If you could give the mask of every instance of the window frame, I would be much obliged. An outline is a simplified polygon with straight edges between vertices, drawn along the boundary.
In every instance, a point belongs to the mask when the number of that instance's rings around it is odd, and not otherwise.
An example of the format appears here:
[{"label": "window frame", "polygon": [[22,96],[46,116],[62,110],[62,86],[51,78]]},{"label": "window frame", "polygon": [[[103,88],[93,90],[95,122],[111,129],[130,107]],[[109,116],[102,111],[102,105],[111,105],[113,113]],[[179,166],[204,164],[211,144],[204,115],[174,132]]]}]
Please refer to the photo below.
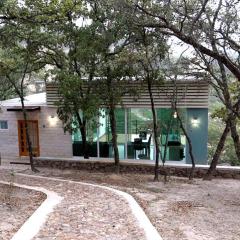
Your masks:
[{"label": "window frame", "polygon": [[[0,131],[8,131],[9,129],[9,124],[8,120],[0,120]],[[1,125],[2,122],[6,122],[6,124],[7,128],[2,128],[2,123]]]}]

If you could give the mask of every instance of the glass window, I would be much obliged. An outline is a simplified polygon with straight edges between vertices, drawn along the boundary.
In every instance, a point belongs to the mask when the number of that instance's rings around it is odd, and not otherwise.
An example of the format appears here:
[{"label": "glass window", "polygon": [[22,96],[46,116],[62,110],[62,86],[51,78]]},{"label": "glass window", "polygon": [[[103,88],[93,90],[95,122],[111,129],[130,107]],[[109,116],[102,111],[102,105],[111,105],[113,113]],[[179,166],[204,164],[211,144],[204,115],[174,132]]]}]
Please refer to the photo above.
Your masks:
[{"label": "glass window", "polygon": [[[184,159],[185,157],[185,153],[186,139],[184,135],[180,126],[180,123],[176,117],[176,113],[171,109],[158,109],[157,112],[158,119],[160,128],[159,137],[161,149],[162,157],[163,159],[165,155],[165,160],[176,161],[180,161]],[[186,113],[185,109],[178,109],[179,113],[182,120],[183,124],[185,124],[186,118]]]},{"label": "glass window", "polygon": [[110,152],[109,154],[110,149],[110,145],[111,137],[110,128],[109,117],[107,113],[106,109],[101,109],[100,113],[99,122],[99,145],[100,157],[106,158],[110,157]]},{"label": "glass window", "polygon": [[[99,139],[100,157],[106,158],[114,156],[112,143],[112,139],[110,121],[107,109],[102,109],[101,112],[99,119]],[[116,122],[117,141],[118,143],[119,157],[120,159],[124,159],[125,153],[125,110],[120,108],[115,110]]]},{"label": "glass window", "polygon": [[[87,149],[89,157],[97,157],[97,121],[95,120],[91,120],[89,121],[88,121],[86,126],[87,140]],[[75,130],[72,135],[73,149],[73,155],[76,156],[83,156],[83,149],[82,138],[80,130]]]},{"label": "glass window", "polygon": [[[153,121],[151,108],[133,108],[125,109],[119,108],[115,110],[117,139],[120,159],[146,159],[153,160],[155,151],[153,135]],[[166,161],[180,161],[185,159],[186,139],[183,133],[176,115],[172,109],[156,109],[159,130],[157,135],[159,139],[162,160],[164,156]],[[108,110],[105,108],[99,110],[99,116],[96,117],[97,120],[88,122],[87,127],[87,139],[89,146],[89,156],[94,158],[98,156],[102,158],[113,158],[114,156],[112,142],[112,138],[110,122]],[[72,136],[74,153],[74,156],[83,156],[82,147],[82,140],[80,131],[75,131]],[[186,122],[186,109],[178,109],[184,126]]]},{"label": "glass window", "polygon": [[142,108],[134,108],[132,109],[128,109],[127,116],[128,123],[127,126],[127,134],[128,158],[131,159],[153,159],[153,155],[154,149],[152,134],[152,113],[150,109]]},{"label": "glass window", "polygon": [[8,121],[4,120],[0,120],[0,129],[3,129],[4,130],[8,129]]}]

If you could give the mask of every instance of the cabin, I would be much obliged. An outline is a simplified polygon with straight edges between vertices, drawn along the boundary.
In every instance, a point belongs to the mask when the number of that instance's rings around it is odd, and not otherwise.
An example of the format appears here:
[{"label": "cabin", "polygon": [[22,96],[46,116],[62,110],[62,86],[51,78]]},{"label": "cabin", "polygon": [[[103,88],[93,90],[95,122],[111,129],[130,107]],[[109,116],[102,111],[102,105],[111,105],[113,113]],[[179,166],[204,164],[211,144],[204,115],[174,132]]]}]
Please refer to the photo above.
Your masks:
[{"label": "cabin", "polygon": [[[159,140],[162,157],[165,154],[167,162],[180,163],[192,163],[188,151],[189,147],[186,138],[176,117],[176,112],[172,110],[171,103],[173,95],[177,98],[177,107],[186,130],[191,140],[194,154],[197,164],[207,164],[208,120],[209,87],[207,83],[203,81],[183,80],[174,85],[170,81],[162,85],[153,87],[153,93],[159,128]],[[41,93],[30,95],[25,98],[25,103],[28,116],[28,123],[31,141],[33,146],[33,150],[35,158],[78,159],[83,159],[82,142],[80,132],[75,132],[71,134],[63,131],[62,123],[57,116],[57,108],[55,104],[59,97],[57,84],[52,83],[48,83],[46,87],[46,93]],[[118,147],[121,161],[128,160],[145,160],[154,161],[155,151],[155,147],[153,139],[152,115],[149,95],[147,91],[147,87],[142,87],[139,94],[138,98],[127,94],[123,96],[122,103],[117,106],[116,114]],[[9,160],[26,158],[28,153],[25,129],[20,101],[20,99],[16,98],[0,102],[0,153],[2,158]],[[89,124],[87,131],[88,149],[89,157],[95,159],[109,159],[113,158],[113,149],[111,141],[111,133],[109,117],[107,113],[107,109],[103,107],[99,110],[101,114],[95,118],[96,125]]]}]

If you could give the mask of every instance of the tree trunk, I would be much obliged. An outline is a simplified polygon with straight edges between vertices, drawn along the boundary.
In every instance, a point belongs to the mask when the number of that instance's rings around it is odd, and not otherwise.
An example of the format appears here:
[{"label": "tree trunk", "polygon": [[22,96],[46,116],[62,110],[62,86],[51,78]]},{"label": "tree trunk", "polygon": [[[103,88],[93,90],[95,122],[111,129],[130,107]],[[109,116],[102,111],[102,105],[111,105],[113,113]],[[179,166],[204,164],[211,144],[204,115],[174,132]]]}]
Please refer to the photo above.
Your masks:
[{"label": "tree trunk", "polygon": [[156,154],[155,158],[156,156],[155,163],[154,177],[154,181],[159,181],[159,159],[160,151],[158,141],[158,137],[159,136],[155,135],[155,130],[154,133],[154,139],[156,150]]},{"label": "tree trunk", "polygon": [[235,150],[238,160],[240,160],[240,140],[237,130],[237,123],[236,119],[232,119],[230,122],[231,137],[232,137],[234,144]]},{"label": "tree trunk", "polygon": [[167,151],[168,144],[169,134],[170,130],[172,126],[173,113],[172,112],[170,122],[168,123],[167,132],[165,143],[164,148],[164,152],[162,160],[163,164],[163,168],[164,166],[166,161]]},{"label": "tree trunk", "polygon": [[117,142],[116,124],[115,107],[114,105],[113,105],[111,105],[109,110],[110,124],[112,136],[112,141],[114,153],[115,169],[116,173],[119,174],[120,170],[119,158],[119,154]]},{"label": "tree trunk", "polygon": [[86,121],[81,119],[81,117],[78,110],[76,110],[75,113],[77,117],[78,123],[80,130],[82,139],[83,151],[83,155],[85,159],[88,159],[89,158],[88,149],[87,137],[86,130]]},{"label": "tree trunk", "polygon": [[[222,62],[218,61],[218,62],[221,72],[223,84],[223,94],[225,102],[225,105],[227,109],[233,109],[236,107],[237,109],[239,105],[237,101],[236,106],[233,106],[230,93],[229,92],[228,82],[226,70]],[[231,132],[231,136],[233,140],[236,154],[236,155],[239,161],[240,159],[240,142],[236,124],[237,124],[236,115],[236,113],[233,113],[231,110],[232,114],[231,112],[228,116],[230,127]]]},{"label": "tree trunk", "polygon": [[154,181],[159,181],[159,159],[160,151],[158,137],[158,130],[157,119],[155,107],[154,100],[152,92],[152,88],[151,79],[150,80],[148,76],[147,82],[148,86],[148,90],[150,98],[151,103],[151,107],[153,119],[153,132],[155,147],[156,151],[155,160],[154,179]]},{"label": "tree trunk", "polygon": [[22,106],[23,115],[24,119],[24,123],[26,132],[27,144],[28,147],[29,157],[31,169],[34,172],[39,172],[35,167],[34,165],[33,158],[32,143],[30,138],[28,126],[27,119],[27,114],[24,103],[24,98],[22,97],[20,97]]},{"label": "tree trunk", "polygon": [[211,180],[214,172],[215,172],[218,161],[224,147],[227,136],[230,130],[230,121],[228,120],[227,119],[225,128],[219,141],[217,147],[213,156],[211,164],[206,174],[203,178],[203,180]]},{"label": "tree trunk", "polygon": [[169,170],[168,172],[167,169],[165,169],[166,158],[167,154],[168,143],[169,135],[170,130],[172,126],[172,115],[170,121],[168,124],[165,142],[164,147],[164,151],[162,159],[162,163],[164,178],[164,183],[167,183],[167,178],[169,174]]},{"label": "tree trunk", "polygon": [[177,119],[179,120],[180,126],[183,132],[186,137],[189,147],[189,152],[192,164],[192,166],[189,176],[189,180],[192,180],[194,178],[195,164],[195,159],[193,153],[193,149],[191,140],[183,124],[181,117],[180,117],[178,112],[176,108],[175,109],[177,113]]},{"label": "tree trunk", "polygon": [[82,139],[83,151],[83,155],[85,159],[88,159],[89,158],[88,147],[86,132],[86,126],[84,125],[83,124],[80,128],[81,135]]}]

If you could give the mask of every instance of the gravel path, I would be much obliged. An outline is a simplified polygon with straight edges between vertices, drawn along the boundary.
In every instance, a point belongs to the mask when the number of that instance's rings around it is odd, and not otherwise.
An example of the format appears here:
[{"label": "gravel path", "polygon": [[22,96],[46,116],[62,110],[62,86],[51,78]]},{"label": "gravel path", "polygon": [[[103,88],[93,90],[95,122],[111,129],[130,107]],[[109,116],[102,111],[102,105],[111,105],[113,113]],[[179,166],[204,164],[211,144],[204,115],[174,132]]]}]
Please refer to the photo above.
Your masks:
[{"label": "gravel path", "polygon": [[[202,181],[202,179],[196,179],[189,181],[184,178],[179,178],[171,177],[166,185],[162,181],[158,182],[152,182],[153,176],[140,174],[123,174],[117,175],[109,173],[103,173],[74,170],[60,170],[48,168],[41,168],[40,174],[44,176],[88,182],[112,186],[129,193],[139,202],[154,225],[160,233],[164,240],[240,240],[240,181],[232,179],[215,179],[211,181]],[[28,169],[24,172],[31,173]]]},{"label": "gravel path", "polygon": [[[121,197],[107,190],[96,188],[98,187],[80,185],[76,183],[61,182],[57,180],[51,180],[19,176],[15,176],[15,182],[19,184],[42,187],[57,193],[64,198],[60,204],[56,207],[54,212],[49,217],[46,223],[42,229],[34,239],[38,240],[42,239],[47,240],[59,239],[60,240],[112,240],[126,240],[137,239],[139,240],[146,239],[144,232],[139,226],[129,207],[128,203]],[[0,170],[0,179],[4,181],[8,181],[9,175],[6,170]]]},{"label": "gravel path", "polygon": [[18,230],[22,225],[33,213],[41,204],[45,200],[46,196],[41,192],[33,191],[12,186],[10,186],[0,183],[0,219],[4,219],[4,221],[0,221],[0,240],[9,240]]}]

